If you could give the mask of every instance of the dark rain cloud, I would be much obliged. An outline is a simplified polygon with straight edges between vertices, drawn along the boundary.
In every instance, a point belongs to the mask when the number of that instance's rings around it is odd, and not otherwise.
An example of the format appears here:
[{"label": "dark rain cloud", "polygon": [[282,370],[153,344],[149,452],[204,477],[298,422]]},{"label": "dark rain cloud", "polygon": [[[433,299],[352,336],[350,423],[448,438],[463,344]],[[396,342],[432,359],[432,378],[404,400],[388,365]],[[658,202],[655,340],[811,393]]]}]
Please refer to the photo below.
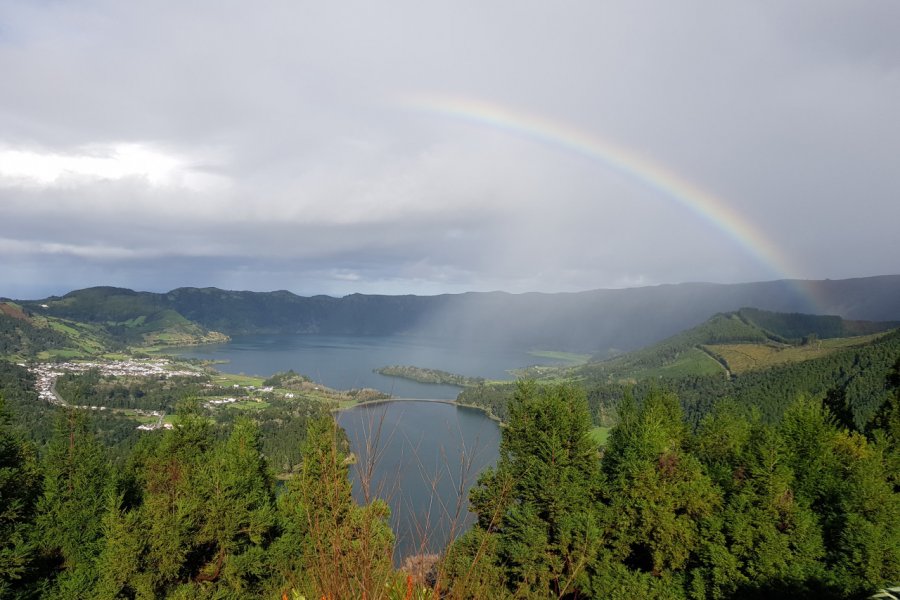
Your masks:
[{"label": "dark rain cloud", "polygon": [[[512,3],[393,4],[390,11],[371,3],[118,2],[88,0],[60,3],[0,2],[0,71],[5,75],[0,104],[0,271],[4,296],[37,296],[100,283],[159,290],[185,285],[340,294],[351,292],[434,293],[473,289],[568,290],[692,280],[741,281],[784,276],[831,278],[896,272],[900,139],[900,43],[891,26],[900,19],[897,2],[766,2],[734,4],[643,2]],[[538,118],[626,148],[703,189],[764,236],[745,247],[728,232],[661,192],[543,137],[458,118],[416,103],[421,96],[484,102]],[[759,258],[752,245],[770,245],[792,271]]]}]

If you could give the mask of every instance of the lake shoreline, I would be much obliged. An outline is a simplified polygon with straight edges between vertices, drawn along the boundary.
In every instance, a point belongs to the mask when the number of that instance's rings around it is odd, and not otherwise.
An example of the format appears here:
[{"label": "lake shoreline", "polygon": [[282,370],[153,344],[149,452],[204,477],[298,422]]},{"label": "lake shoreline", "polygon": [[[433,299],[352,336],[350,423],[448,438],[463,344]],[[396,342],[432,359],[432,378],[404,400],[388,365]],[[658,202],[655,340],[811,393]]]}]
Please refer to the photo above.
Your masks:
[{"label": "lake shoreline", "polygon": [[446,404],[464,408],[475,409],[482,413],[489,419],[496,422],[502,427],[507,426],[498,417],[483,407],[471,404],[461,403],[453,399],[406,398],[385,398],[360,402],[345,406],[340,406],[332,409],[332,413],[341,413],[359,407],[395,402],[399,403],[406,402],[424,402]]}]

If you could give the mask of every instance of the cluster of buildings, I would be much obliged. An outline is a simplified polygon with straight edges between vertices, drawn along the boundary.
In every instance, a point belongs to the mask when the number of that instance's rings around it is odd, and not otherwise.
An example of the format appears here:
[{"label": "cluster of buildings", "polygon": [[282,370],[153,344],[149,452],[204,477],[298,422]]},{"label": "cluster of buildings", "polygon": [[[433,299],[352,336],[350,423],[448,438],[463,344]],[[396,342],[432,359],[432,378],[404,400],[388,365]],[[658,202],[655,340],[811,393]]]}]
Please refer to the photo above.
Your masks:
[{"label": "cluster of buildings", "polygon": [[155,410],[142,410],[138,409],[134,412],[139,415],[156,417],[156,421],[149,423],[139,425],[136,429],[143,431],[151,431],[159,429],[173,429],[173,424],[164,422],[164,418],[167,414],[163,411]]},{"label": "cluster of buildings", "polygon": [[[58,377],[65,373],[82,373],[94,370],[105,376],[157,377],[200,376],[199,372],[193,370],[173,368],[171,361],[164,359],[135,359],[119,361],[87,361],[52,363],[35,363],[26,366],[36,379],[36,389],[41,400],[60,406],[70,406],[67,402],[56,393],[55,384]],[[171,424],[162,422],[166,414],[161,411],[137,411],[143,415],[157,417],[157,422],[139,425],[138,430],[152,430],[162,428],[172,428]],[[74,408],[105,411],[108,407],[81,405]]]},{"label": "cluster of buildings", "polygon": [[223,405],[237,402],[237,399],[232,397],[226,397],[228,398],[216,399],[211,400],[203,405],[208,408],[212,408],[215,406]]},{"label": "cluster of buildings", "polygon": [[[118,361],[87,361],[52,363],[33,363],[27,367],[36,377],[38,394],[41,399],[54,404],[66,406],[66,402],[55,393],[54,385],[57,378],[64,373],[82,373],[95,369],[99,371],[101,375],[116,376],[162,377],[187,376],[198,376],[202,374],[192,370],[172,368],[171,361],[164,359],[139,359]],[[89,407],[98,409],[103,407]]]}]

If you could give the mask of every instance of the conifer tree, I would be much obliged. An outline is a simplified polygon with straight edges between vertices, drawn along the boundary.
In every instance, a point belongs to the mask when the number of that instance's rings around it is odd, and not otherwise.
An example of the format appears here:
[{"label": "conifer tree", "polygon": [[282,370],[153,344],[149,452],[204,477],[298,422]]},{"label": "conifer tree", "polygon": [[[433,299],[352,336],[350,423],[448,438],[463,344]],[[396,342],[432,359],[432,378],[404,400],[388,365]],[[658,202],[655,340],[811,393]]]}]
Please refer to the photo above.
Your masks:
[{"label": "conifer tree", "polygon": [[197,402],[187,401],[179,407],[177,425],[152,441],[137,467],[136,488],[130,493],[137,498],[129,502],[125,493],[112,493],[106,496],[105,545],[101,559],[101,574],[97,596],[111,598],[123,596],[150,598],[178,593],[198,595],[191,583],[215,555],[215,547],[200,542],[199,533],[207,517],[204,490],[211,453],[215,440],[210,423],[200,414]]},{"label": "conifer tree", "polygon": [[591,590],[594,597],[618,597],[647,595],[659,597],[675,597],[685,586],[686,571],[697,561],[703,545],[703,523],[713,515],[721,503],[721,494],[704,472],[698,460],[687,451],[688,435],[677,398],[671,394],[655,391],[646,397],[640,407],[628,396],[619,408],[620,423],[610,434],[602,465],[606,476],[605,497],[608,503],[600,513],[605,542],[597,562],[592,569]]},{"label": "conifer tree", "polygon": [[367,506],[360,507],[353,501],[349,472],[350,460],[345,436],[332,416],[311,420],[302,450],[302,462],[299,474],[287,483],[287,489],[280,497],[278,506],[283,532],[273,547],[272,559],[282,579],[282,589],[301,591],[316,597],[378,598],[383,596],[386,584],[393,579],[391,560],[394,539],[387,522],[391,512],[384,501],[376,500]]},{"label": "conifer tree", "polygon": [[478,516],[478,528],[463,538],[451,554],[448,566],[458,596],[476,597],[485,582],[501,580],[509,594],[526,598],[575,597],[587,584],[587,570],[599,542],[594,508],[599,496],[600,478],[598,449],[589,436],[591,422],[585,399],[581,392],[572,387],[537,388],[532,382],[519,383],[510,411],[509,426],[503,430],[497,466],[482,477],[470,496],[473,509]]},{"label": "conifer tree", "polygon": [[34,512],[40,488],[41,479],[34,450],[13,430],[7,414],[2,396],[0,396],[0,598],[11,597],[13,588],[22,586],[33,560],[34,550],[32,541]]},{"label": "conifer tree", "polygon": [[267,578],[265,563],[265,552],[275,526],[274,482],[262,454],[258,427],[249,420],[240,419],[236,423],[227,441],[216,446],[205,468],[198,473],[197,487],[204,500],[203,513],[195,544],[206,548],[210,559],[194,577],[197,582],[213,584],[237,594],[254,592]]},{"label": "conifer tree", "polygon": [[88,428],[86,416],[83,411],[71,409],[59,415],[44,464],[43,494],[38,505],[38,525],[41,531],[43,552],[58,561],[60,571],[56,583],[56,594],[65,597],[87,597],[97,578],[96,561],[102,545],[102,519],[105,509],[104,497],[109,475],[109,465],[103,448]]}]

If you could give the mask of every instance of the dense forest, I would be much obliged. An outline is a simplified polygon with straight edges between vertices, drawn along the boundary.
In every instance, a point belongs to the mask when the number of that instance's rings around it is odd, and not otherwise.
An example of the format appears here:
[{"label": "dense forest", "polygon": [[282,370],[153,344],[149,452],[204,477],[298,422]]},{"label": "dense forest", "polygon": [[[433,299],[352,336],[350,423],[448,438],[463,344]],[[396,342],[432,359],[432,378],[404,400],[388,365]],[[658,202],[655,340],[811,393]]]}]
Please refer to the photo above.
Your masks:
[{"label": "dense forest", "polygon": [[509,403],[498,464],[484,473],[469,498],[478,523],[426,569],[401,571],[392,564],[393,536],[387,524],[389,509],[380,499],[358,506],[350,495],[348,443],[330,415],[310,413],[297,420],[295,469],[285,485],[277,485],[259,421],[241,417],[220,424],[205,417],[198,400],[180,400],[176,427],[144,435],[115,461],[87,411],[56,409],[46,445],[38,452],[21,420],[8,416],[28,404],[27,380],[18,369],[8,369],[0,437],[0,597],[127,598],[733,598],[864,597],[900,578],[900,364],[895,355],[893,372],[881,371],[884,399],[862,423],[832,399],[799,395],[774,420],[749,404],[718,400],[693,424],[675,393],[659,390],[626,392],[616,406],[616,424],[602,449],[588,435],[593,421],[586,394],[576,387],[519,383]]},{"label": "dense forest", "polygon": [[655,390],[639,400],[627,395],[619,407],[618,423],[600,457],[589,439],[590,417],[585,398],[574,389],[520,385],[510,408],[509,428],[504,429],[498,467],[483,474],[471,500],[479,523],[450,549],[446,560],[447,580],[456,597],[567,598],[843,598],[862,596],[900,578],[900,406],[896,389],[899,361],[892,378],[894,392],[863,430],[844,426],[822,402],[806,397],[795,398],[777,424],[769,424],[733,401],[717,403],[692,433],[675,394]]}]

